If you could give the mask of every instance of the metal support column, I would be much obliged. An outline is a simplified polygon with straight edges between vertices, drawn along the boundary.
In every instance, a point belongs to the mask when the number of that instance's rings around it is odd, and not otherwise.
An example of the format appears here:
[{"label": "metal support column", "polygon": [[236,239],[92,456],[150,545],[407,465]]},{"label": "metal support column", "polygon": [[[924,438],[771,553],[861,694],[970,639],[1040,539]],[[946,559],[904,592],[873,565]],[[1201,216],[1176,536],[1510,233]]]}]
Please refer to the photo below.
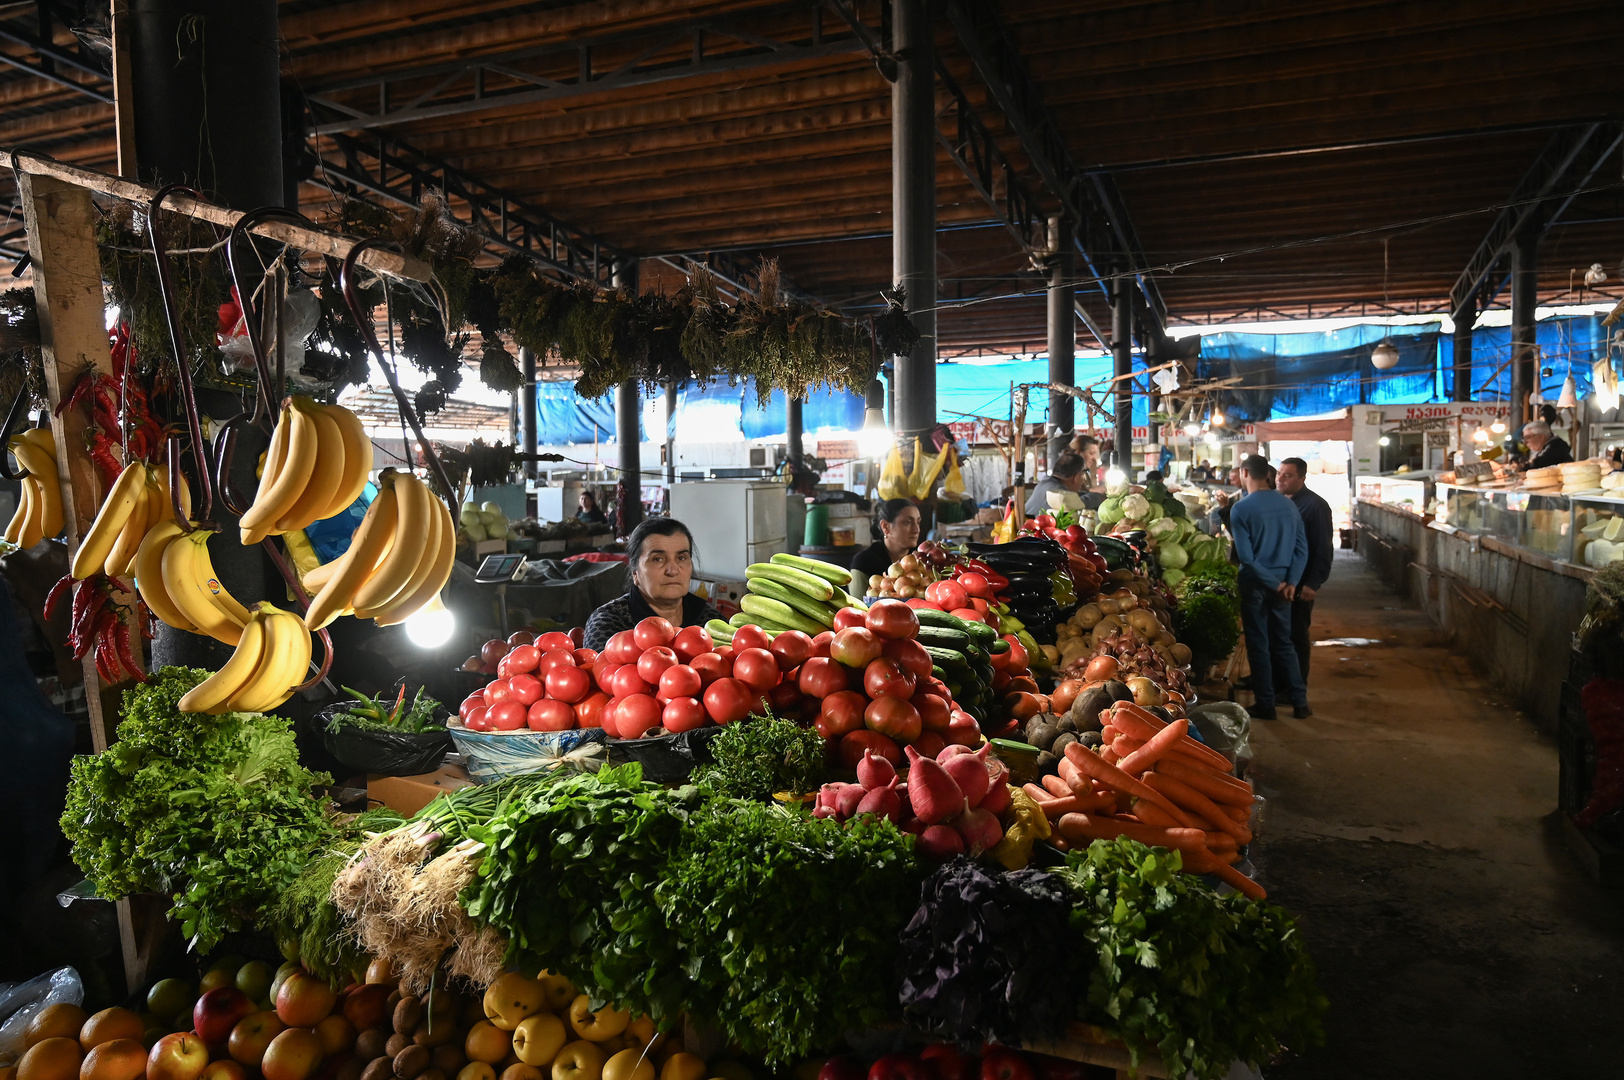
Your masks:
[{"label": "metal support column", "polygon": [[1132,465],[1132,382],[1128,377],[1132,370],[1133,287],[1131,278],[1121,272],[1120,267],[1113,275],[1112,300],[1112,329],[1111,340],[1115,381],[1115,465],[1132,477],[1135,471]]},{"label": "metal support column", "polygon": [[787,478],[792,486],[796,477],[802,470],[803,446],[803,398],[797,397],[788,399],[786,409]]},{"label": "metal support column", "polygon": [[[518,396],[520,413],[521,451],[527,455],[535,455],[538,450],[538,391],[536,383],[536,360],[532,349],[520,348],[521,384]],[[527,459],[524,463],[524,474],[528,482],[534,482],[539,476],[539,462]],[[537,509],[535,493],[526,491],[526,515],[534,517]]]},{"label": "metal support column", "polygon": [[665,470],[665,478],[667,486],[674,484],[676,479],[674,421],[678,398],[678,386],[675,380],[670,380],[664,386],[665,404],[665,437],[664,441],[666,465]]},{"label": "metal support column", "polygon": [[1528,398],[1539,385],[1535,343],[1535,312],[1537,301],[1537,263],[1540,232],[1536,227],[1524,227],[1512,239],[1511,306],[1511,397],[1510,406],[1511,434],[1519,436],[1522,426],[1538,415],[1528,406]]},{"label": "metal support column", "polygon": [[[638,382],[634,379],[622,383],[617,389],[616,434],[618,451],[619,479],[617,486],[617,534],[627,536],[642,519],[641,489],[640,432],[641,397]],[[637,264],[633,258],[616,263],[613,281],[614,287],[635,292],[637,288]]]},{"label": "metal support column", "polygon": [[1453,402],[1470,402],[1472,398],[1472,356],[1474,344],[1474,328],[1477,315],[1477,305],[1474,297],[1463,310],[1456,313],[1452,338],[1453,352],[1453,386],[1451,398]]},{"label": "metal support column", "polygon": [[934,22],[928,0],[896,0],[893,11],[894,48],[898,58],[892,105],[893,169],[893,261],[895,282],[906,288],[907,308],[921,336],[910,355],[896,358],[894,428],[898,438],[923,432],[935,424],[936,300],[936,151]]},{"label": "metal support column", "polygon": [[[1048,371],[1050,382],[1075,385],[1075,287],[1070,278],[1070,262],[1065,253],[1070,247],[1069,236],[1061,238],[1063,224],[1059,218],[1050,218],[1050,246],[1058,252],[1050,263],[1050,280],[1047,296],[1047,323]],[[1048,401],[1050,430],[1048,458],[1051,467],[1061,451],[1066,449],[1074,433],[1075,423],[1075,399],[1068,394],[1051,390]]]}]

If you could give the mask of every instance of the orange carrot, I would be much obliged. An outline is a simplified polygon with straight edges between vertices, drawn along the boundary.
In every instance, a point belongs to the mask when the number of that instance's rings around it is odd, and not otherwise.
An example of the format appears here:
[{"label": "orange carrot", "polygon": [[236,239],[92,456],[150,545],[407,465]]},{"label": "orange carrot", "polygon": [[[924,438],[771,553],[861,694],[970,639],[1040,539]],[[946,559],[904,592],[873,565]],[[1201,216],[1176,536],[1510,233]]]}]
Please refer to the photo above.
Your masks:
[{"label": "orange carrot", "polygon": [[1203,835],[1199,830],[1158,827],[1139,822],[1126,821],[1119,817],[1106,817],[1078,813],[1064,815],[1057,824],[1061,835],[1073,843],[1085,845],[1095,839],[1113,839],[1119,836],[1125,836],[1149,845],[1174,849],[1210,859],[1206,852]]},{"label": "orange carrot", "polygon": [[[1111,721],[1119,730],[1135,738],[1148,741],[1157,733],[1170,725],[1132,703],[1120,702],[1115,705]],[[1183,756],[1194,759],[1197,764],[1205,763],[1216,771],[1227,774],[1233,772],[1233,765],[1221,754],[1189,736],[1186,730],[1184,739],[1175,740],[1175,752]]]},{"label": "orange carrot", "polygon": [[1209,798],[1199,791],[1171,776],[1152,772],[1144,775],[1144,781],[1179,806],[1201,817],[1211,826],[1233,837],[1237,844],[1251,843],[1252,832],[1243,824],[1233,821]]},{"label": "orange carrot", "polygon": [[1200,792],[1216,803],[1250,808],[1253,798],[1250,786],[1244,781],[1221,777],[1197,768],[1175,758],[1159,763],[1158,770],[1165,775],[1181,781]]},{"label": "orange carrot", "polygon": [[1233,820],[1246,824],[1250,823],[1252,806],[1244,807],[1219,803],[1219,807]]},{"label": "orange carrot", "polygon": [[1105,724],[1101,731],[1102,743],[1108,745],[1114,742],[1117,737],[1123,733],[1120,729],[1111,724]]},{"label": "orange carrot", "polygon": [[1058,775],[1048,774],[1041,777],[1041,784],[1049,793],[1051,798],[1064,798],[1071,797],[1074,793],[1070,785]]},{"label": "orange carrot", "polygon": [[1036,802],[1041,811],[1052,821],[1068,813],[1080,813],[1097,811],[1097,808],[1078,796],[1074,795],[1059,799],[1052,798]]},{"label": "orange carrot", "polygon": [[1181,827],[1179,822],[1153,803],[1142,799],[1135,801],[1133,805],[1134,815],[1146,823],[1166,828],[1175,827]]},{"label": "orange carrot", "polygon": [[1267,893],[1261,886],[1228,864],[1214,859],[1208,871],[1252,900],[1260,901],[1266,899]]},{"label": "orange carrot", "polygon": [[1119,762],[1126,759],[1146,744],[1125,734],[1117,737],[1110,745],[1113,753],[1117,755]]},{"label": "orange carrot", "polygon": [[1039,785],[1029,783],[1022,785],[1022,790],[1035,801],[1040,802],[1052,800],[1056,797],[1055,795]]},{"label": "orange carrot", "polygon": [[1207,830],[1206,835],[1208,850],[1219,851],[1232,851],[1237,849],[1237,841],[1227,833]]},{"label": "orange carrot", "polygon": [[[1118,757],[1109,745],[1101,747],[1098,757],[1102,760],[1110,764],[1114,765]],[[1071,744],[1075,746],[1080,744]]]},{"label": "orange carrot", "polygon": [[1119,767],[1130,775],[1142,775],[1152,765],[1170,752],[1185,735],[1188,727],[1187,721],[1181,719],[1168,724],[1128,757],[1124,759]]},{"label": "orange carrot", "polygon": [[1073,743],[1065,748],[1065,755],[1076,764],[1080,771],[1119,793],[1149,800],[1157,805],[1185,827],[1193,827],[1194,823],[1162,795],[1139,780],[1124,773],[1101,755],[1096,755],[1080,744]]}]

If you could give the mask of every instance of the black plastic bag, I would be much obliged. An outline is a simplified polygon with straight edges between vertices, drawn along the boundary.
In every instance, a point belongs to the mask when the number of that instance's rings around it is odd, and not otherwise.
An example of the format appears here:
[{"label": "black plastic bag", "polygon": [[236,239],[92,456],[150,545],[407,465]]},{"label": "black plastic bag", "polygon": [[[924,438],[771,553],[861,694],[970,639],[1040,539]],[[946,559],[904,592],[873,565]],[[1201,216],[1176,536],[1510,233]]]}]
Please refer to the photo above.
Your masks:
[{"label": "black plastic bag", "polygon": [[[323,744],[330,754],[348,768],[382,776],[401,776],[416,775],[434,771],[453,748],[450,734],[443,726],[424,732],[400,732],[339,722],[335,729],[332,725],[333,717],[348,714],[348,705],[339,703],[322,710],[314,719],[314,724],[322,733]],[[437,722],[443,725],[445,718],[437,715]]]},{"label": "black plastic bag", "polygon": [[709,726],[681,733],[631,740],[611,740],[608,744],[610,765],[619,765],[634,761],[642,763],[644,780],[656,783],[679,783],[685,781],[696,766],[715,763],[709,744],[723,729]]}]

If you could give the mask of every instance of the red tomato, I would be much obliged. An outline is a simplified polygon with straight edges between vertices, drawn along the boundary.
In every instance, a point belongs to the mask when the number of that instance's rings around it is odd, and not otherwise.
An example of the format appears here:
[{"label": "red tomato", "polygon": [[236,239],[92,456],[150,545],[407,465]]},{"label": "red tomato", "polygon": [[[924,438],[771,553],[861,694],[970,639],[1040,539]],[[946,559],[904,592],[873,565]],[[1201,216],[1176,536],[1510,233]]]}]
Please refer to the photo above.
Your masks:
[{"label": "red tomato", "polygon": [[619,738],[616,715],[624,698],[617,696],[612,696],[604,705],[599,717],[599,722],[608,737],[613,738]]},{"label": "red tomato", "polygon": [[926,730],[911,744],[922,757],[936,758],[947,744],[942,733],[930,730]]},{"label": "red tomato", "polygon": [[465,727],[474,731],[486,731],[490,730],[488,715],[489,709],[482,705],[471,709],[463,721]]},{"label": "red tomato", "polygon": [[752,648],[769,649],[770,639],[765,630],[758,626],[751,624],[747,624],[736,631],[731,643],[736,652]]},{"label": "red tomato", "polygon": [[[855,627],[837,631],[831,645],[831,658],[850,668],[863,669],[882,654],[883,646],[879,638],[869,629],[862,627]],[[907,608],[898,602],[897,607]]]},{"label": "red tomato", "polygon": [[561,650],[572,652],[577,646],[568,633],[558,631],[554,631],[541,635],[535,642],[537,648],[542,652]]},{"label": "red tomato", "polygon": [[480,655],[484,663],[493,666],[510,651],[510,646],[503,639],[492,639],[485,642],[481,649]]},{"label": "red tomato", "polygon": [[871,698],[890,696],[906,699],[912,697],[917,685],[917,680],[914,674],[902,666],[898,661],[883,656],[871,662],[864,668],[863,690]]},{"label": "red tomato", "polygon": [[736,652],[734,659],[734,677],[757,693],[765,693],[779,683],[781,673],[777,661],[769,650],[762,648],[747,648]]},{"label": "red tomato", "polygon": [[662,673],[679,662],[676,653],[668,646],[653,646],[643,652],[636,664],[637,670],[641,678],[652,686],[657,684]]},{"label": "red tomato", "polygon": [[969,601],[969,607],[974,610],[985,616],[990,607],[988,600],[978,597],[971,597]]},{"label": "red tomato", "polygon": [[484,701],[488,708],[511,698],[511,688],[507,679],[497,679],[486,685],[483,692]]},{"label": "red tomato", "polygon": [[503,660],[512,668],[511,673],[516,674],[534,671],[541,658],[542,651],[534,645],[528,644],[522,644],[513,648]]},{"label": "red tomato", "polygon": [[464,699],[459,705],[458,714],[459,718],[465,722],[469,713],[473,708],[486,706],[482,691],[476,691]]},{"label": "red tomato", "polygon": [[880,638],[891,640],[906,638],[917,638],[919,626],[918,618],[914,610],[901,601],[887,599],[878,601],[868,609],[865,622],[866,627]]},{"label": "red tomato", "polygon": [[554,669],[565,666],[575,667],[574,655],[572,651],[558,650],[552,650],[542,654],[538,661],[535,673],[538,678],[544,678]]},{"label": "red tomato", "polygon": [[794,680],[786,679],[768,691],[767,699],[775,715],[786,717],[792,715],[800,703],[802,695]]},{"label": "red tomato", "polygon": [[941,580],[930,583],[926,589],[926,598],[944,610],[950,611],[967,606],[968,600],[967,590],[959,583],[951,580]]},{"label": "red tomato", "polygon": [[863,695],[855,691],[843,690],[824,697],[816,725],[818,732],[828,739],[836,739],[855,731],[861,730],[864,726],[863,714],[869,702]]},{"label": "red tomato", "polygon": [[582,648],[571,650],[576,666],[583,668],[589,668],[596,664],[601,657],[598,651]]},{"label": "red tomato", "polygon": [[575,710],[571,705],[563,701],[550,698],[544,698],[533,703],[529,708],[527,720],[529,728],[538,731],[562,731],[576,728],[578,721]]},{"label": "red tomato", "polygon": [[671,646],[682,663],[688,664],[699,655],[712,650],[714,643],[705,627],[696,625],[682,628],[677,634]]},{"label": "red tomato", "polygon": [[657,697],[666,702],[679,698],[696,698],[703,689],[703,679],[696,669],[686,664],[677,664],[668,668],[659,675]]},{"label": "red tomato", "polygon": [[717,679],[704,689],[703,701],[707,714],[720,726],[745,719],[756,702],[756,695],[741,681],[729,677]]},{"label": "red tomato", "polygon": [[614,691],[613,684],[614,675],[622,665],[601,658],[594,667],[592,672],[595,683],[600,690],[612,695]]},{"label": "red tomato", "polygon": [[830,694],[846,691],[849,686],[847,669],[832,659],[813,656],[802,665],[798,679],[798,687],[805,695],[819,699],[827,698]]},{"label": "red tomato", "polygon": [[988,579],[981,573],[970,571],[959,575],[956,580],[961,587],[969,596],[978,598],[991,599],[995,594]]},{"label": "red tomato", "polygon": [[591,694],[575,706],[575,712],[579,728],[585,728],[600,727],[603,711],[609,700],[609,695],[600,691]]},{"label": "red tomato", "polygon": [[900,743],[910,743],[922,733],[922,722],[920,714],[907,700],[893,696],[882,696],[870,702],[864,713],[865,726]]},{"label": "red tomato", "polygon": [[918,693],[929,693],[951,703],[952,695],[945,683],[933,676],[919,681]]},{"label": "red tomato", "polygon": [[571,640],[572,644],[575,648],[581,648],[584,643],[584,627],[580,626],[570,628],[568,635]]},{"label": "red tomato", "polygon": [[499,660],[496,665],[496,674],[498,678],[506,679],[511,677],[515,672],[511,663],[511,653]]},{"label": "red tomato", "polygon": [[886,642],[883,647],[882,655],[898,662],[918,679],[926,679],[932,677],[933,663],[929,654],[917,640],[909,639],[900,639]]},{"label": "red tomato", "polygon": [[612,691],[618,696],[623,697],[641,694],[650,694],[652,689],[648,682],[641,678],[635,665],[625,665],[618,670],[613,677],[612,684]]},{"label": "red tomato", "polygon": [[580,668],[566,665],[557,667],[548,673],[545,679],[546,692],[552,698],[574,705],[586,699],[592,691],[592,679],[588,672]]},{"label": "red tomato", "polygon": [[658,646],[669,646],[675,638],[677,632],[670,622],[659,616],[651,616],[640,621],[632,631],[633,639],[639,650],[646,650]]},{"label": "red tomato", "polygon": [[1034,518],[1037,529],[1045,531],[1055,528],[1056,524],[1055,518],[1051,514],[1045,513],[1041,513]]},{"label": "red tomato", "polygon": [[705,726],[709,721],[705,708],[697,698],[692,696],[674,697],[665,704],[661,718],[661,724],[667,732],[676,733],[692,730]]},{"label": "red tomato", "polygon": [[735,647],[731,644],[724,644],[716,647],[714,650],[716,654],[726,659],[731,663],[735,653]]},{"label": "red tomato", "polygon": [[1013,669],[1027,669],[1029,661],[1028,652],[1017,637],[1012,635],[1004,635],[1004,640],[1010,644],[1008,666]]},{"label": "red tomato", "polygon": [[620,737],[624,739],[640,738],[647,734],[658,734],[664,706],[649,694],[639,694],[626,697],[622,702],[616,714],[616,722]]},{"label": "red tomato", "polygon": [[696,656],[689,665],[700,674],[704,686],[708,686],[719,679],[731,677],[733,666],[732,660],[715,651]]},{"label": "red tomato", "polygon": [[961,745],[974,748],[982,742],[982,732],[976,720],[969,714],[956,709],[951,715],[950,727],[946,733],[946,741],[950,744]]},{"label": "red tomato", "polygon": [[543,689],[542,682],[533,675],[528,674],[514,675],[509,681],[511,700],[515,700],[527,707],[543,697]]},{"label": "red tomato", "polygon": [[536,639],[536,635],[530,631],[522,630],[511,633],[506,640],[508,645],[514,647],[533,644]]},{"label": "red tomato", "polygon": [[790,630],[781,633],[770,642],[769,650],[776,659],[779,669],[786,672],[798,667],[813,654],[813,639],[801,631]]},{"label": "red tomato", "polygon": [[1002,652],[989,652],[989,661],[995,672],[1004,670],[1008,667],[1010,659],[1010,651],[1006,650]]},{"label": "red tomato", "polygon": [[609,638],[603,651],[604,657],[618,664],[634,664],[642,651],[636,644],[632,631],[620,631]]},{"label": "red tomato", "polygon": [[837,749],[839,759],[845,768],[853,770],[862,759],[865,750],[871,750],[877,756],[884,757],[894,765],[900,765],[904,759],[901,748],[895,741],[880,733],[868,730],[852,731],[840,739]]},{"label": "red tomato", "polygon": [[866,625],[866,612],[855,608],[845,607],[835,613],[833,617],[833,630],[837,633],[841,630],[856,627],[862,627]]},{"label": "red tomato", "polygon": [[945,732],[949,729],[951,708],[944,698],[931,693],[920,692],[910,699],[910,703],[920,716],[922,730],[929,732]]},{"label": "red tomato", "polygon": [[985,618],[984,613],[977,610],[974,608],[966,607],[953,610],[950,613],[959,618],[972,623],[978,623],[985,622]]},{"label": "red tomato", "polygon": [[813,650],[811,655],[815,657],[829,657],[830,649],[834,635],[833,631],[826,630],[812,638]]},{"label": "red tomato", "polygon": [[501,702],[491,707],[488,714],[488,721],[494,730],[515,730],[526,726],[528,708],[516,700],[509,699]]}]

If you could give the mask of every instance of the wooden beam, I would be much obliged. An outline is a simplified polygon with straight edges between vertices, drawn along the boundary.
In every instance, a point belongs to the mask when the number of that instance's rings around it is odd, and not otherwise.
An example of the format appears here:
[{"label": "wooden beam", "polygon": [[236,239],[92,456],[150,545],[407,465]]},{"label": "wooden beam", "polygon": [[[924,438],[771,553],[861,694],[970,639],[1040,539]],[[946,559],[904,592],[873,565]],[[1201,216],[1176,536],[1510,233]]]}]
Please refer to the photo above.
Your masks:
[{"label": "wooden beam", "polygon": [[120,176],[133,179],[138,176],[135,146],[135,110],[130,42],[132,27],[131,0],[112,0],[111,12],[112,60],[113,91],[118,162],[117,171]]},{"label": "wooden beam", "polygon": [[[87,203],[91,191],[147,206],[156,192],[155,188],[79,167],[23,154],[17,160],[22,175],[56,180],[85,191]],[[251,232],[295,247],[308,253],[342,259],[358,241],[323,231],[309,229],[289,222],[272,220],[256,225]],[[423,282],[430,280],[432,271],[427,264],[416,258],[369,247],[357,261],[370,269],[397,277]],[[243,217],[241,213],[178,194],[166,201],[165,208],[228,229]],[[92,245],[96,218],[92,216],[86,225],[86,242]],[[104,315],[98,314],[98,326],[103,335],[102,352],[106,350]],[[34,226],[30,220],[30,238],[34,242]],[[0,148],[0,156],[10,152]]]}]

